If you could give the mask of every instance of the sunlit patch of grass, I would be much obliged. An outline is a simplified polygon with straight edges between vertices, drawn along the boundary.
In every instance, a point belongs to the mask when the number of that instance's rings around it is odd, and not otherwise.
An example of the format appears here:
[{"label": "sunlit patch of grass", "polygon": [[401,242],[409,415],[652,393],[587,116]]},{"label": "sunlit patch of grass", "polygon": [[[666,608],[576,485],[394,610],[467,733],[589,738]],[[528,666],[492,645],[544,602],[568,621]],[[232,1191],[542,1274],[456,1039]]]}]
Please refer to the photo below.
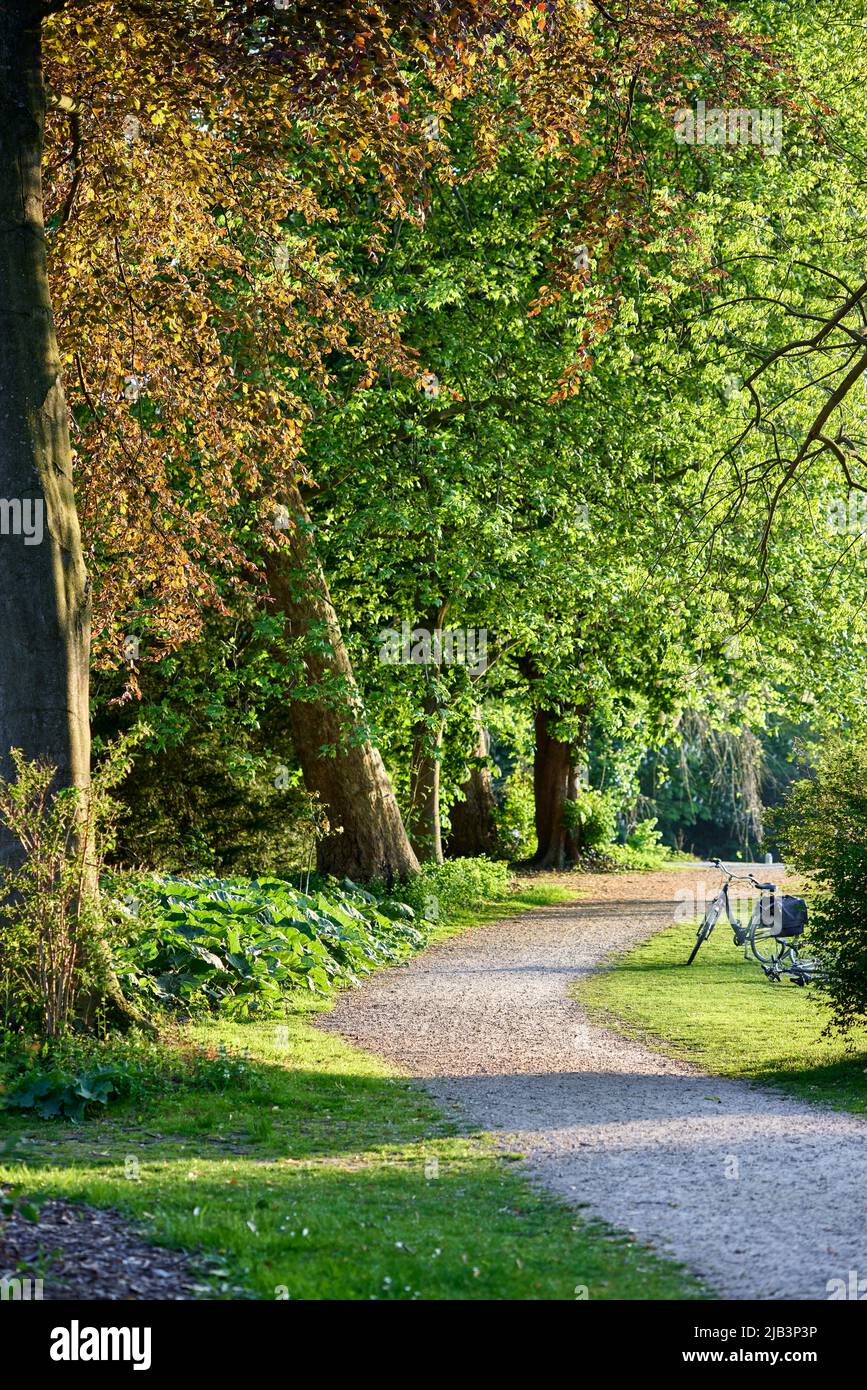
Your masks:
[{"label": "sunlit patch of grass", "polygon": [[587,979],[577,988],[578,998],[609,1025],[648,1040],[711,1072],[781,1086],[805,1098],[856,1112],[867,1112],[867,1029],[861,1029],[847,1041],[824,1032],[831,1015],[816,992],[786,983],[770,985],[758,964],[747,963],[726,929],[718,926],[689,968],[684,964],[695,941],[696,924],[678,924],[667,928],[613,963],[613,967]]},{"label": "sunlit patch of grass", "polygon": [[584,1286],[591,1298],[701,1298],[703,1290],[683,1270],[623,1236],[578,1217],[573,1210],[529,1184],[517,1164],[500,1155],[484,1136],[462,1137],[423,1091],[392,1073],[387,1063],[311,1026],[309,1006],[269,1024],[207,1024],[190,1031],[198,1042],[248,1053],[249,1065],[241,1080],[222,1093],[181,1090],[155,1100],[139,1116],[128,1111],[82,1126],[1,1118],[5,1150],[1,1177],[32,1194],[46,1193],[120,1209],[154,1242],[197,1252],[205,1288],[221,1297],[364,1299],[574,1299]]}]

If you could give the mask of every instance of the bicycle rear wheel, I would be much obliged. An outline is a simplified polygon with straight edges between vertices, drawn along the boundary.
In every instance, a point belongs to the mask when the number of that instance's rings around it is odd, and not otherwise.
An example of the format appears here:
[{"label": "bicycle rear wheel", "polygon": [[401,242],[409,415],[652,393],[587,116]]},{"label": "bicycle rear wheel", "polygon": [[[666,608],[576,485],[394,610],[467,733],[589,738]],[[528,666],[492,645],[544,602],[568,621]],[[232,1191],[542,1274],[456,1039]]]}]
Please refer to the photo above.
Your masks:
[{"label": "bicycle rear wheel", "polygon": [[761,926],[753,917],[746,944],[747,949],[758,962],[764,967],[778,968],[785,960],[789,952],[789,944],[787,939],[769,934],[763,935]]}]

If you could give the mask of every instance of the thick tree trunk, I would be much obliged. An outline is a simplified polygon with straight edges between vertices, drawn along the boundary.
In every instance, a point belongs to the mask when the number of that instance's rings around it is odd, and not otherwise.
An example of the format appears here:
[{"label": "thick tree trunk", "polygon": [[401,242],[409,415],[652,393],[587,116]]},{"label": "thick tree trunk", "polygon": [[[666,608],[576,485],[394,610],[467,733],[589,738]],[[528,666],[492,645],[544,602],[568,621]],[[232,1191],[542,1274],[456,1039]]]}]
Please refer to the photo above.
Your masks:
[{"label": "thick tree trunk", "polygon": [[489,740],[487,731],[479,721],[473,757],[467,778],[461,788],[462,798],[450,809],[451,829],[447,844],[448,855],[456,857],[494,856],[498,849],[498,839],[495,820],[496,802],[491,773],[487,763],[489,752]]},{"label": "thick tree trunk", "polygon": [[[85,568],[73,486],[67,412],[48,284],[41,175],[45,106],[41,61],[42,7],[31,0],[8,0],[0,6],[0,633],[0,773],[11,775],[11,748],[57,768],[56,788],[78,787],[86,792],[90,783],[89,670],[90,642],[90,587]],[[102,981],[97,995],[79,1002],[86,1013],[98,1006],[118,1023],[150,1025],[124,1001],[103,939],[99,936],[91,950]],[[0,864],[11,868],[22,862],[23,846],[0,826]],[[86,891],[99,895],[94,872]]]},{"label": "thick tree trunk", "polygon": [[[535,714],[534,788],[537,851],[531,862],[537,867],[558,869],[574,863],[582,847],[580,828],[569,828],[565,823],[563,803],[576,798],[583,778],[575,743],[561,741],[551,734],[551,726],[557,719],[557,714],[538,708]],[[578,709],[582,729],[577,743],[583,747],[586,737],[586,712]]]},{"label": "thick tree trunk", "polygon": [[550,726],[557,717],[545,709],[537,709],[535,716],[534,787],[537,850],[531,862],[537,867],[559,869],[566,864],[568,832],[564,822],[564,802],[574,787],[574,774],[572,746],[551,735]]},{"label": "thick tree trunk", "polygon": [[[12,747],[57,766],[57,785],[88,787],[90,748],[88,697],[89,653],[89,595],[72,484],[72,464],[66,409],[47,278],[41,179],[45,99],[41,72],[39,7],[28,0],[9,0],[0,7],[0,533],[0,630],[3,636],[0,663],[0,769],[8,775]],[[0,860],[8,864],[20,857],[21,849],[5,835],[0,842]]]},{"label": "thick tree trunk", "polygon": [[291,633],[303,639],[307,689],[299,691],[290,708],[294,744],[308,790],[317,794],[328,819],[329,830],[317,843],[317,864],[320,871],[363,881],[378,877],[390,882],[417,874],[419,863],[408,840],[394,792],[378,750],[364,735],[362,704],[323,571],[310,538],[309,520],[300,497],[296,492],[286,499],[293,523],[285,546],[270,552],[265,563],[273,609],[287,619]]},{"label": "thick tree trunk", "polygon": [[425,718],[416,725],[411,756],[409,833],[413,849],[420,861],[443,863],[443,855],[440,804],[440,754],[443,738],[444,720],[434,696],[430,694],[424,705]]}]

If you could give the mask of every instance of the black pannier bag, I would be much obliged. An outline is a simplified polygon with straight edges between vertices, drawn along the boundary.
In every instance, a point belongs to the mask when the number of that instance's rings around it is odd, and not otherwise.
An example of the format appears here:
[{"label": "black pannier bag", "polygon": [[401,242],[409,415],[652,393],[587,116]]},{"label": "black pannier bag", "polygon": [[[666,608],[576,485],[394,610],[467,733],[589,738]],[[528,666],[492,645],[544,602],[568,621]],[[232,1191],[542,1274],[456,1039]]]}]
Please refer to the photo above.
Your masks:
[{"label": "black pannier bag", "polygon": [[776,937],[794,937],[802,934],[807,924],[807,906],[804,899],[796,896],[763,893],[757,902],[754,911],[754,922],[769,930]]}]

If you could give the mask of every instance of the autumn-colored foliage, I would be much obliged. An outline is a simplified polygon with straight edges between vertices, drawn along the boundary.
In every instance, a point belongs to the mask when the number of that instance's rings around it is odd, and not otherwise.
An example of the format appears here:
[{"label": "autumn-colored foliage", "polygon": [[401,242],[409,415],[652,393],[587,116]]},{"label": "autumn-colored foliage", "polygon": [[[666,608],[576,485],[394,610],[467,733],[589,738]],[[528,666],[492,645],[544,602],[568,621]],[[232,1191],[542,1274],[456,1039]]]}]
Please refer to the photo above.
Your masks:
[{"label": "autumn-colored foliage", "polygon": [[[224,604],[230,586],[256,581],[245,535],[257,516],[267,544],[281,544],[272,524],[284,492],[303,472],[303,432],[313,383],[328,391],[334,356],[358,359],[360,387],[382,369],[420,375],[424,367],[401,345],[398,315],[357,292],[318,243],[317,231],[335,219],[328,188],[378,180],[379,217],[368,247],[375,260],[396,223],[424,218],[433,178],[451,180],[449,130],[456,107],[473,112],[478,172],[494,164],[515,130],[532,131],[551,164],[551,193],[539,222],[561,226],[560,249],[538,307],[587,283],[575,247],[587,243],[603,271],[624,235],[649,231],[648,180],[634,116],[640,101],[663,110],[690,86],[683,69],[700,48],[704,73],[722,89],[765,58],[761,47],[701,5],[659,0],[636,7],[485,0],[447,4],[230,4],[215,0],[127,5],[98,0],[57,6],[46,31],[46,78],[52,94],[45,175],[53,296],[72,418],[83,528],[95,586],[95,644],[100,663],[117,661],[128,633],[140,634],[143,658],[193,636],[204,608]],[[604,302],[591,311],[586,350],[566,374],[561,394],[570,392],[590,362],[591,340],[609,321]]]}]

